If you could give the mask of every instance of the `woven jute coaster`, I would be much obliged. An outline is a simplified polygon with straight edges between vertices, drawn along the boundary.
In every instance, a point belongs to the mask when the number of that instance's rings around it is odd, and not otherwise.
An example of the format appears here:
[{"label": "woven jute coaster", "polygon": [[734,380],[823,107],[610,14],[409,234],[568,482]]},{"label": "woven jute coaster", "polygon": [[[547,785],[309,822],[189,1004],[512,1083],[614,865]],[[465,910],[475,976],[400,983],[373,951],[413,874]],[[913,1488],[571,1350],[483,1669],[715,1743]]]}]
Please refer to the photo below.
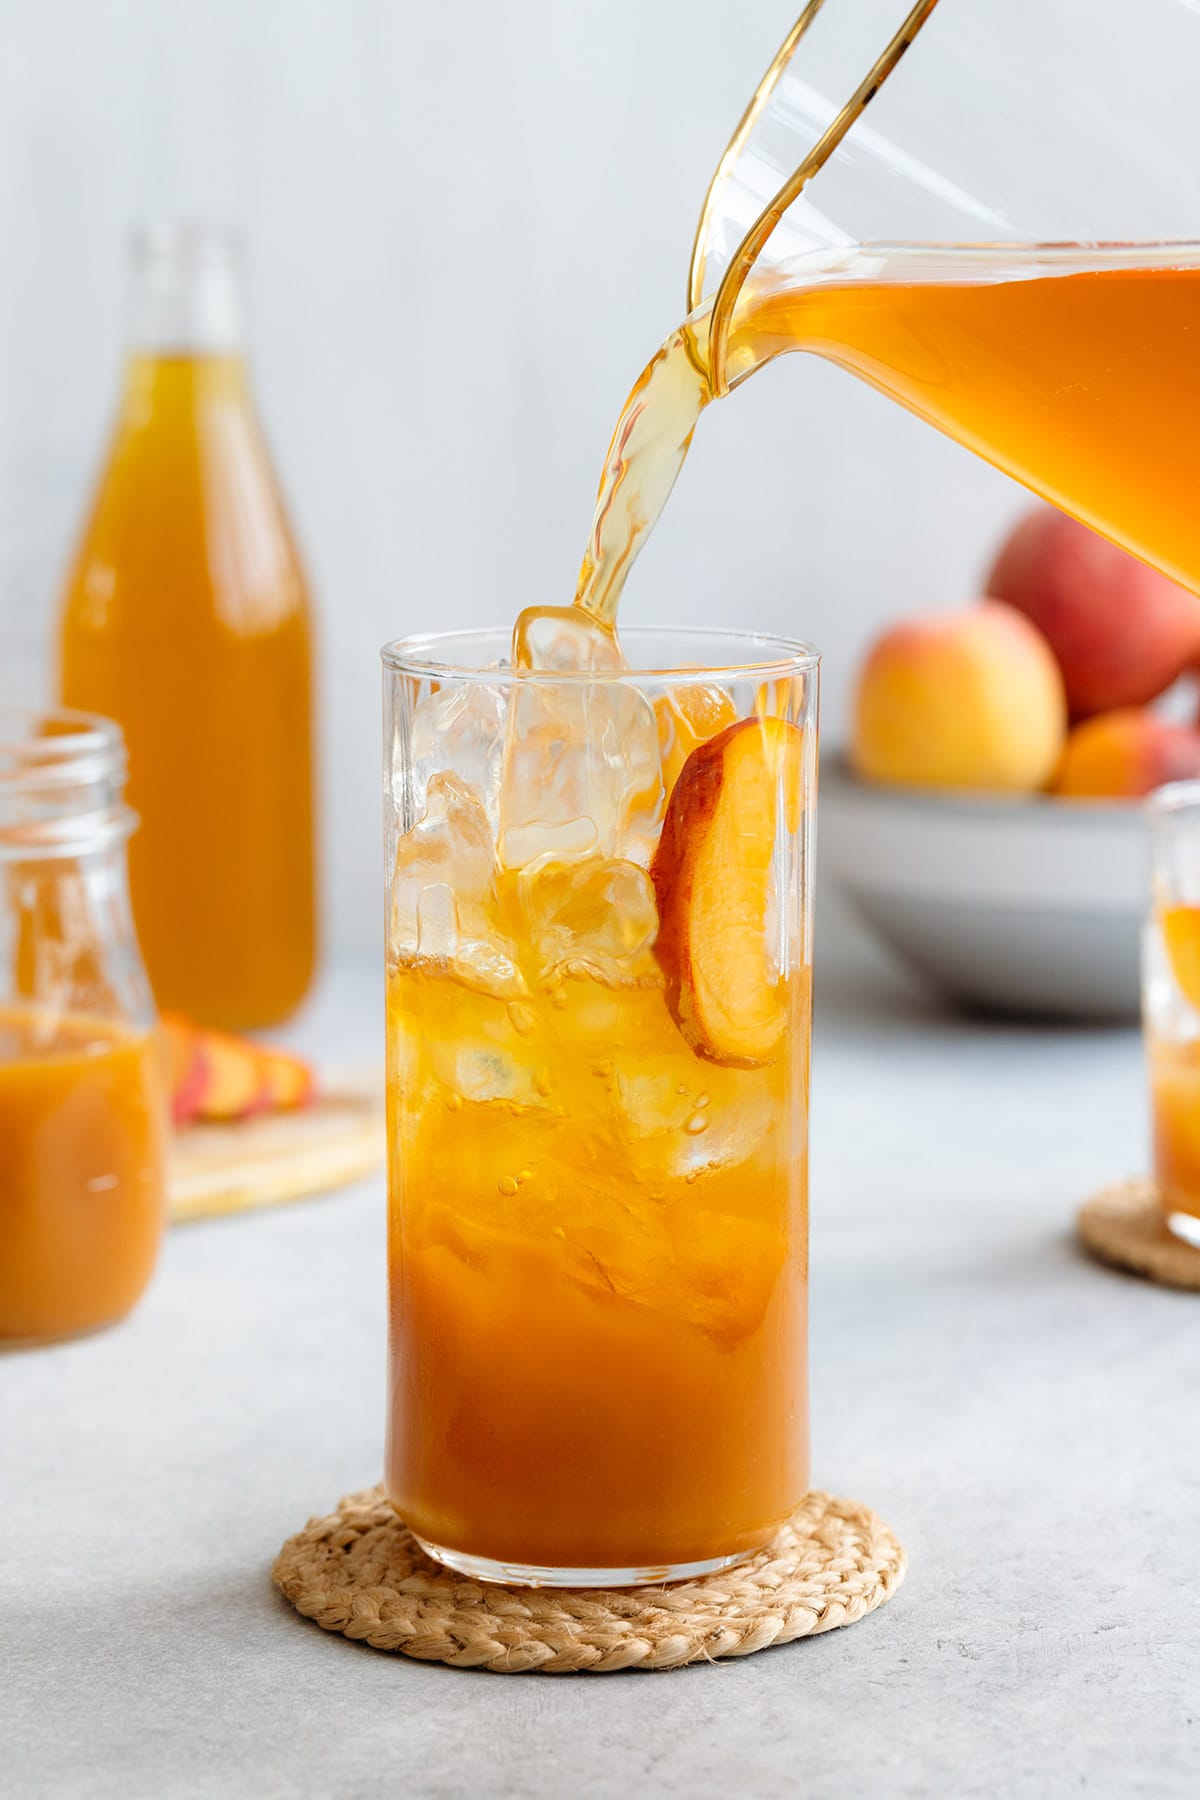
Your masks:
[{"label": "woven jute coaster", "polygon": [[1113,1186],[1087,1200],[1078,1212],[1078,1231],[1083,1244],[1098,1260],[1174,1288],[1200,1290],[1200,1251],[1179,1239],[1166,1225],[1161,1199],[1154,1181],[1139,1177]]},{"label": "woven jute coaster", "polygon": [[531,1589],[480,1584],[454,1574],[426,1557],[377,1487],[342,1499],[333,1514],[315,1520],[283,1546],[271,1573],[274,1582],[297,1609],[327,1630],[418,1659],[502,1673],[558,1673],[664,1669],[753,1652],[851,1623],[882,1604],[895,1592],[905,1574],[906,1554],[889,1529],[866,1507],[814,1490],[771,1546],[731,1570],[695,1580],[641,1589]]}]

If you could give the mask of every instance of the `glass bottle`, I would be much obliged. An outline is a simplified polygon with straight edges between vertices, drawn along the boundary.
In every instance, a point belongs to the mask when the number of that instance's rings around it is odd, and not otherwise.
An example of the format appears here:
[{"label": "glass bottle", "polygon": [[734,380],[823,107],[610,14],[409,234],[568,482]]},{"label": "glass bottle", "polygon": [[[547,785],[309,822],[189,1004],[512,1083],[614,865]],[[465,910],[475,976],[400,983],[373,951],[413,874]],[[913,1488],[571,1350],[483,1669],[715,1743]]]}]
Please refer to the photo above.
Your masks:
[{"label": "glass bottle", "polygon": [[167,1135],[166,1072],[154,1029],[153,1005],[132,924],[126,877],[126,843],[135,819],[122,800],[126,757],[120,731],[110,721],[64,711],[40,713],[0,710],[0,1346],[43,1342],[92,1330],[121,1318],[136,1303],[154,1268],[163,1226]]},{"label": "glass bottle", "polygon": [[62,603],[59,633],[60,686],[63,703],[106,714],[122,725],[130,755],[130,799],[144,826],[131,850],[132,906],[157,1003],[210,1025],[239,1029],[273,1024],[293,1010],[310,984],[315,952],[311,618],[305,581],[253,404],[242,346],[241,258],[236,240],[220,229],[173,227],[142,232],[133,243],[132,342],[115,432]]}]

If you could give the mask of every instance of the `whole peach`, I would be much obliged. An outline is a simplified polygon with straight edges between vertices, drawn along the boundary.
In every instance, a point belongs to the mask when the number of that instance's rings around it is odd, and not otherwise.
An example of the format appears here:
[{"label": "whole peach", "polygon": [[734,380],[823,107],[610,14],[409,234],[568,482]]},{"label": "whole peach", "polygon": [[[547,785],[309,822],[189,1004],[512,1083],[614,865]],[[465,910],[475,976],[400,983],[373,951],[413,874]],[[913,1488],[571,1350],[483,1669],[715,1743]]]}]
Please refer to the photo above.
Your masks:
[{"label": "whole peach", "polygon": [[854,704],[851,759],[857,772],[868,779],[889,783],[1025,791],[1043,787],[1058,763],[1067,726],[1061,673],[1044,638],[1019,612],[996,601],[984,601],[962,612],[921,616],[892,627],[875,643],[861,671]]},{"label": "whole peach", "polygon": [[1071,729],[1053,785],[1055,793],[1072,798],[1138,798],[1169,782],[1200,777],[1200,730],[1166,720],[1145,709],[1129,707],[1098,715]]},{"label": "whole peach", "polygon": [[985,592],[1018,608],[1042,631],[1060,663],[1071,717],[1077,719],[1114,708],[1146,703],[1163,692],[1200,653],[1200,598],[1074,519],[1047,507],[1039,507],[1022,520],[1000,551],[985,582]]}]

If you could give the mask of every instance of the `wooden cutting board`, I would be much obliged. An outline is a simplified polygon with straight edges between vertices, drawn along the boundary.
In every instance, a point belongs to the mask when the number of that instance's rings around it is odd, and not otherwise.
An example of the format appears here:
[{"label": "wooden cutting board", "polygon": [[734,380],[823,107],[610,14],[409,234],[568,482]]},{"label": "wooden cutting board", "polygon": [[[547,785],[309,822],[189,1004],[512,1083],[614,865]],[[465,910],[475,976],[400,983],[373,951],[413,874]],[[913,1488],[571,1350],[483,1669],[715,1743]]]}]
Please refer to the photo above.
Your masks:
[{"label": "wooden cutting board", "polygon": [[373,1173],[385,1156],[384,1107],[377,1094],[349,1091],[328,1093],[298,1112],[266,1114],[236,1123],[188,1125],[176,1135],[168,1166],[168,1213],[173,1223],[279,1205],[333,1190]]}]

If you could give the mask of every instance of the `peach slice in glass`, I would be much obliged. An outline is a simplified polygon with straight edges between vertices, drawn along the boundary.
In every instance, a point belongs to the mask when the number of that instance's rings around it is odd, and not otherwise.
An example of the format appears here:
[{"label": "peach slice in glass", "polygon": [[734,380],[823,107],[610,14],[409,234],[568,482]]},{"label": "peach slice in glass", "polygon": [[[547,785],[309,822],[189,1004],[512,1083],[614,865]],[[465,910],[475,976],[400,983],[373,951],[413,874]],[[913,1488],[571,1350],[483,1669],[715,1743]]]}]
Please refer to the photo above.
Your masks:
[{"label": "peach slice in glass", "polygon": [[717,1063],[755,1067],[770,1062],[779,1052],[788,1023],[791,989],[775,967],[771,944],[772,880],[780,824],[797,829],[802,802],[805,737],[799,728],[780,718],[751,718],[734,724],[691,752],[673,791],[651,872],[661,921],[655,950],[667,981],[667,998],[681,1033],[696,1053]]},{"label": "peach slice in glass", "polygon": [[1161,909],[1160,920],[1166,952],[1175,981],[1183,995],[1192,1006],[1200,1010],[1200,906],[1177,905]]}]

